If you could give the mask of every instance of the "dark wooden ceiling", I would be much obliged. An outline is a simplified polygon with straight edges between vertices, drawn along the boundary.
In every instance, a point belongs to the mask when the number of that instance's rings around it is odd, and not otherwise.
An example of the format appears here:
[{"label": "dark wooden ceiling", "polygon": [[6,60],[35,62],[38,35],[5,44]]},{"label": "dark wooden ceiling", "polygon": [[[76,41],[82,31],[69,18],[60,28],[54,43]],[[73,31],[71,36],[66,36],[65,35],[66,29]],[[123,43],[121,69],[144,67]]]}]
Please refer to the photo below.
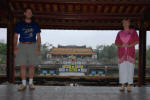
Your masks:
[{"label": "dark wooden ceiling", "polygon": [[[91,29],[107,30],[116,29],[120,29],[122,28],[121,24],[121,20],[125,17],[129,17],[133,22],[133,26],[136,28],[138,27],[138,23],[141,19],[145,19],[148,23],[150,14],[149,15],[150,7],[150,0],[0,0],[0,14],[1,12],[0,19],[0,26],[3,27],[7,27],[8,15],[10,13],[9,10],[11,11],[14,17],[14,21],[17,22],[24,19],[23,11],[25,7],[31,7],[33,10],[34,16],[34,20],[38,22],[40,24],[41,28],[48,29]],[[147,28],[150,29],[150,27]]]}]

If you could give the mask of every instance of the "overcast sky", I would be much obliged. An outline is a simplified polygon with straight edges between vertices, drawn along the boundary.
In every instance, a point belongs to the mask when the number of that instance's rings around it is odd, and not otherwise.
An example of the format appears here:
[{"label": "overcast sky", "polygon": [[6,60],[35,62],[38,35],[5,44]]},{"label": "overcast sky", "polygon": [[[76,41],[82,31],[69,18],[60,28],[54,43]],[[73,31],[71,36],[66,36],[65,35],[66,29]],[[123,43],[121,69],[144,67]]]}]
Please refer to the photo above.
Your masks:
[{"label": "overcast sky", "polygon": [[[117,30],[115,31],[116,30],[109,31],[93,30],[42,30],[41,34],[42,44],[47,43],[52,44],[52,45],[57,47],[58,44],[63,45],[79,45],[77,46],[86,45],[88,48],[89,46],[92,47],[94,49],[95,49],[97,45],[112,45],[110,44],[114,43],[116,36],[118,32]],[[0,42],[5,42],[6,44],[7,31],[6,29],[0,28]],[[147,45],[150,45],[150,32],[147,32]]]}]

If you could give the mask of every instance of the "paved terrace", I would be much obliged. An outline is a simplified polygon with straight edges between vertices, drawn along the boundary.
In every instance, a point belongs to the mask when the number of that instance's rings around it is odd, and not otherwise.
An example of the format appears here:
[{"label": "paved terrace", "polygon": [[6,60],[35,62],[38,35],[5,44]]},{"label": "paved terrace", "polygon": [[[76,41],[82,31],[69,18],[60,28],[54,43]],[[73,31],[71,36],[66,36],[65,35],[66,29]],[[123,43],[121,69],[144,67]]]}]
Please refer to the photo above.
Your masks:
[{"label": "paved terrace", "polygon": [[150,87],[135,87],[131,88],[134,90],[130,93],[126,92],[121,92],[119,91],[119,87],[109,87],[91,86],[79,86],[75,87],[71,86],[36,86],[36,89],[34,90],[29,90],[29,88],[28,88],[24,91],[19,92],[17,89],[19,85],[7,84],[9,85],[0,85],[0,100],[150,100]]}]

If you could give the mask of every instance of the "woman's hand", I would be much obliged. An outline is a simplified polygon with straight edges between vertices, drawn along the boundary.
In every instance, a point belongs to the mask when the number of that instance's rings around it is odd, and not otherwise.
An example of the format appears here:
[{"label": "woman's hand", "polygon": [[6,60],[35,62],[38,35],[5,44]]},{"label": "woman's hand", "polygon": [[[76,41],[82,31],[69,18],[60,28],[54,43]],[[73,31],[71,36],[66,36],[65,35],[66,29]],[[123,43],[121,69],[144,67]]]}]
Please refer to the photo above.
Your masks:
[{"label": "woman's hand", "polygon": [[130,45],[126,44],[123,44],[122,47],[128,47]]}]

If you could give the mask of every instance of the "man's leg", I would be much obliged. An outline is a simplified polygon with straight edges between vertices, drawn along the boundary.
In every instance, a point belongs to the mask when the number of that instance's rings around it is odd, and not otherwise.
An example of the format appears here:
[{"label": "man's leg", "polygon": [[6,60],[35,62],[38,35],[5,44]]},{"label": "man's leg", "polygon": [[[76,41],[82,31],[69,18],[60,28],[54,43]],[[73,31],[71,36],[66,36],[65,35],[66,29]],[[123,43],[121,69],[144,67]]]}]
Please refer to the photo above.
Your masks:
[{"label": "man's leg", "polygon": [[17,90],[21,91],[25,89],[26,87],[26,66],[25,65],[21,65],[20,68],[20,73],[22,81],[22,84],[21,87]]},{"label": "man's leg", "polygon": [[23,66],[20,66],[21,70],[21,74],[20,72],[22,80],[26,80],[26,66],[22,65]]},{"label": "man's leg", "polygon": [[34,73],[34,65],[29,65],[29,87],[32,89],[34,89],[33,81]]}]

